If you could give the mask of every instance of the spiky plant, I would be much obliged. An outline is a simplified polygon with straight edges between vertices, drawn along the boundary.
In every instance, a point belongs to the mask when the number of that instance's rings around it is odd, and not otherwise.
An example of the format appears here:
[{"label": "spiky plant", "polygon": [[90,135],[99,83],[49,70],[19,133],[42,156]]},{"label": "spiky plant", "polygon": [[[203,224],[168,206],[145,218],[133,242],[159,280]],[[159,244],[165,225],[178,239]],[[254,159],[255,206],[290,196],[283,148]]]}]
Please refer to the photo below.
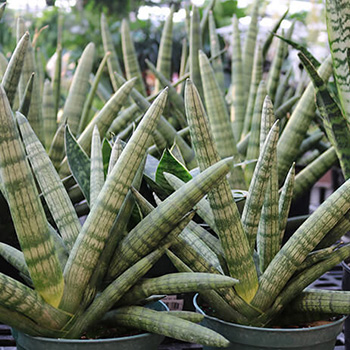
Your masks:
[{"label": "spiky plant", "polygon": [[[113,308],[117,302],[152,266],[161,256],[194,215],[188,212],[230,169],[231,158],[223,161],[189,183],[186,190],[179,190],[151,215],[140,222],[126,235],[123,229],[129,220],[132,207],[130,193],[131,185],[137,186],[142,171],[143,161],[151,136],[166,103],[167,91],[163,91],[152,104],[116,162],[114,156],[110,171],[105,181],[100,140],[97,126],[92,130],[91,169],[89,202],[91,209],[86,221],[82,226],[64,187],[44,148],[25,117],[20,113],[13,114],[4,89],[0,87],[1,134],[0,147],[0,166],[2,191],[7,200],[21,248],[21,252],[2,244],[1,251],[20,271],[31,287],[17,281],[1,273],[0,278],[0,321],[30,335],[61,338],[77,338],[103,318],[111,308],[110,318],[116,325],[129,326],[160,333],[180,339],[219,346],[225,346],[229,343],[220,336],[198,325],[171,315],[162,315],[137,305],[133,302],[122,308]],[[181,274],[174,276],[165,276],[152,280],[151,287],[161,294],[180,291],[189,291],[216,286],[223,289],[237,282],[233,278],[206,274]],[[38,193],[35,181],[37,182],[57,230],[50,225]],[[123,255],[123,264],[113,264],[115,257]],[[163,283],[168,278],[171,282],[175,277],[176,283]],[[80,153],[74,153],[71,157],[79,157]]]},{"label": "spiky plant", "polygon": [[[350,313],[349,305],[350,293],[306,290],[307,286],[344,259],[350,256],[350,245],[332,245],[337,238],[333,235],[347,219],[347,213],[350,207],[350,182],[348,181],[327,199],[297,230],[285,245],[281,247],[282,240],[293,192],[294,176],[294,165],[290,170],[280,194],[279,193],[277,165],[278,121],[275,120],[272,103],[268,96],[264,100],[261,125],[260,142],[260,152],[251,182],[242,216],[240,217],[227,180],[222,180],[219,186],[209,192],[208,197],[197,204],[197,212],[210,226],[218,238],[199,229],[195,223],[191,223],[178,239],[182,244],[176,243],[166,251],[168,256],[180,271],[204,271],[235,277],[240,281],[230,289],[200,292],[201,296],[216,310],[216,315],[224,320],[247,325],[265,326],[277,323],[283,324],[283,310],[288,306],[288,312],[299,312],[308,319]],[[214,140],[209,121],[197,90],[191,81],[187,81],[185,92],[185,106],[193,145],[201,172],[217,163],[220,159]],[[177,172],[170,168],[173,175],[167,173],[167,167],[163,165],[164,177],[173,188],[180,189],[185,183],[173,174]],[[142,196],[138,195],[138,203],[146,214],[153,209]],[[180,172],[179,177],[186,181],[184,175]],[[314,250],[318,245],[326,248]],[[190,240],[191,235],[196,236],[195,240]],[[134,295],[139,294],[135,287]]]}]

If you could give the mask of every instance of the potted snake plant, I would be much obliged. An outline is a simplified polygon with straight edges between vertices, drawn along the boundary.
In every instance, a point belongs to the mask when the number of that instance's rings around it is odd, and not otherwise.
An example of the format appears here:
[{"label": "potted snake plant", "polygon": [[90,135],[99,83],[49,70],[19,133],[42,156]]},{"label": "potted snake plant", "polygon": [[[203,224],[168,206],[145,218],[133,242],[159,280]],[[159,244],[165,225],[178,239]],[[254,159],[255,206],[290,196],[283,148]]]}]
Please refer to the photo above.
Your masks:
[{"label": "potted snake plant", "polygon": [[[229,342],[220,335],[181,317],[199,321],[197,316],[162,313],[143,307],[148,298],[137,299],[122,306],[116,306],[117,302],[132,288],[162,255],[192,218],[191,209],[231,168],[232,159],[224,160],[190,182],[186,188],[176,192],[150,216],[145,218],[126,234],[125,229],[132,211],[130,187],[138,181],[149,142],[166,102],[167,90],[162,91],[148,110],[118,159],[111,160],[110,172],[104,181],[104,171],[101,165],[101,146],[97,126],[92,135],[91,161],[86,155],[91,165],[89,205],[91,209],[85,223],[81,224],[59,176],[42,145],[27,119],[19,112],[13,113],[5,91],[1,85],[0,90],[0,115],[1,121],[0,154],[1,190],[8,203],[21,250],[1,244],[2,254],[21,272],[26,284],[0,273],[1,288],[0,321],[13,327],[18,347],[23,349],[92,347],[117,346],[120,339],[92,340],[82,340],[81,337],[95,337],[96,330],[113,326],[116,333],[126,328],[137,329],[165,335],[184,340],[210,345],[227,346]],[[158,277],[149,282],[149,290],[161,294],[191,291],[209,288],[229,288],[238,281],[230,277],[207,274],[186,273]],[[145,348],[147,338],[137,335],[135,339],[122,339],[131,342],[129,349]],[[150,340],[150,349],[156,349],[161,338]],[[140,341],[141,345],[135,344],[136,339]]]},{"label": "potted snake plant", "polygon": [[[179,271],[204,271],[236,277],[240,282],[230,289],[211,291],[199,291],[200,303],[196,298],[196,309],[206,315],[203,324],[221,333],[231,341],[230,349],[282,349],[286,348],[333,349],[336,336],[341,330],[345,314],[349,314],[350,292],[306,289],[308,285],[350,255],[350,245],[333,245],[332,238],[345,219],[349,209],[350,185],[349,180],[327,199],[296,231],[282,248],[281,243],[292,196],[294,177],[294,167],[291,168],[279,195],[276,149],[278,140],[278,123],[275,119],[272,102],[267,95],[264,101],[260,142],[260,153],[249,188],[246,202],[241,218],[234,202],[227,179],[222,180],[218,187],[209,192],[208,197],[197,204],[197,213],[207,220],[216,235],[201,231],[201,238],[194,241],[183,239],[181,245],[177,243],[167,250],[167,254]],[[206,113],[196,88],[191,81],[187,81],[185,92],[186,112],[194,148],[201,172],[220,160]],[[165,177],[169,184],[177,189],[184,185],[185,178],[165,173]],[[140,195],[138,202],[145,212],[152,210]],[[318,326],[307,328],[302,327],[309,322]],[[318,245],[332,242],[324,248],[315,249]],[[192,224],[187,228],[195,230],[196,226]],[[288,325],[299,329],[287,329]],[[216,349],[210,346],[204,349]],[[326,324],[316,323],[321,320]]]}]

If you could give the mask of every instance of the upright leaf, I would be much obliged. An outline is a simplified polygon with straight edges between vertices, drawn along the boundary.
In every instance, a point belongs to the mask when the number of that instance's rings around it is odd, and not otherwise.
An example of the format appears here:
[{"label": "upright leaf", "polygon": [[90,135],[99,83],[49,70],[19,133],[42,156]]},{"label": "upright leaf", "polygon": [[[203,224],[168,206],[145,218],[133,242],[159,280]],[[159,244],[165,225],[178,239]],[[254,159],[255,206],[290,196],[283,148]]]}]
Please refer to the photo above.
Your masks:
[{"label": "upright leaf", "polygon": [[70,127],[73,135],[77,134],[81,116],[83,109],[86,97],[89,87],[89,77],[91,72],[94,59],[95,50],[95,46],[93,43],[89,43],[84,50],[81,57],[74,74],[73,78],[66,101],[63,110],[63,120],[67,120]]},{"label": "upright leaf", "polygon": [[0,133],[2,136],[0,140],[0,148],[1,178],[3,183],[17,235],[35,288],[49,304],[57,307],[62,297],[64,286],[64,281],[60,265],[50,236],[49,229],[45,215],[36,187],[35,181],[28,163],[26,159],[26,155],[17,129],[7,97],[2,86],[0,86]]}]

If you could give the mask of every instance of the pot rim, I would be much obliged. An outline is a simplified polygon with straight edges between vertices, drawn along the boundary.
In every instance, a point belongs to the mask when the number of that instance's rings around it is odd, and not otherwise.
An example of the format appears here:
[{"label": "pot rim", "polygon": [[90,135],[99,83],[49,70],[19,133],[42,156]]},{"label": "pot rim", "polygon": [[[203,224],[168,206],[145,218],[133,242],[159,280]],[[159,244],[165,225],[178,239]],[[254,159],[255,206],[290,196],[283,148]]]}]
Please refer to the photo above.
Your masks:
[{"label": "pot rim", "polygon": [[317,326],[306,328],[307,327],[299,328],[269,328],[243,325],[231,322],[228,322],[212,316],[207,315],[200,307],[197,302],[200,293],[196,293],[193,299],[193,303],[197,312],[203,314],[205,317],[217,322],[230,326],[233,325],[237,328],[245,329],[248,328],[252,330],[263,332],[266,331],[284,333],[293,332],[291,333],[300,332],[307,332],[321,330],[328,327],[332,325],[337,325],[345,321],[348,316],[343,316],[337,320],[328,324]]},{"label": "pot rim", "polygon": [[58,341],[62,343],[74,343],[78,344],[87,343],[100,343],[113,342],[129,340],[129,339],[144,338],[155,335],[158,336],[163,336],[161,335],[147,332],[139,334],[129,336],[117,337],[113,338],[93,339],[76,339],[54,338],[42,337],[38,336],[38,337],[31,336],[25,333],[21,332],[18,333],[20,333],[26,337],[29,337],[40,341],[49,342],[56,342]]},{"label": "pot rim", "polygon": [[[50,342],[57,342],[78,344],[87,343],[99,343],[116,342],[120,341],[120,342],[132,339],[147,338],[151,336],[155,336],[164,337],[164,335],[148,332],[142,332],[141,334],[137,334],[128,336],[108,338],[96,339],[75,339],[57,338],[53,338],[37,336],[31,336],[27,334],[16,329],[17,332],[24,336],[41,341]],[[169,311],[168,307],[161,299],[153,303],[159,303],[163,307],[164,311]]]}]

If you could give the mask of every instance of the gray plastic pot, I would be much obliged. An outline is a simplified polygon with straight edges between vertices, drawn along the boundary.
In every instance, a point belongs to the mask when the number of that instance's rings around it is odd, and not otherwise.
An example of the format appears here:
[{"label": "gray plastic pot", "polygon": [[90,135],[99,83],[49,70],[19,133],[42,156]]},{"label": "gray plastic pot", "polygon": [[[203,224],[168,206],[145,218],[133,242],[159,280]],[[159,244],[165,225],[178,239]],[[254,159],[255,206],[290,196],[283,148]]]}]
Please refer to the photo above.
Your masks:
[{"label": "gray plastic pot", "polygon": [[[17,331],[13,329],[13,335],[16,341],[17,350],[157,350],[160,344],[165,337],[161,335],[148,333],[124,337],[105,339],[91,340],[69,339],[60,339],[37,337],[33,337]],[[167,306],[161,302],[157,302],[147,306],[158,311],[163,311],[168,310]]]},{"label": "gray plastic pot", "polygon": [[[325,325],[308,328],[286,329],[264,328],[245,326],[227,322],[206,315],[198,304],[198,293],[194,298],[194,304],[196,311],[205,315],[205,317],[201,324],[219,333],[228,339],[232,344],[227,348],[222,348],[228,350],[295,350],[333,350],[336,342],[336,338],[341,331],[345,318],[344,317],[332,323]],[[204,347],[203,350],[212,350],[221,348],[210,347]]]}]

